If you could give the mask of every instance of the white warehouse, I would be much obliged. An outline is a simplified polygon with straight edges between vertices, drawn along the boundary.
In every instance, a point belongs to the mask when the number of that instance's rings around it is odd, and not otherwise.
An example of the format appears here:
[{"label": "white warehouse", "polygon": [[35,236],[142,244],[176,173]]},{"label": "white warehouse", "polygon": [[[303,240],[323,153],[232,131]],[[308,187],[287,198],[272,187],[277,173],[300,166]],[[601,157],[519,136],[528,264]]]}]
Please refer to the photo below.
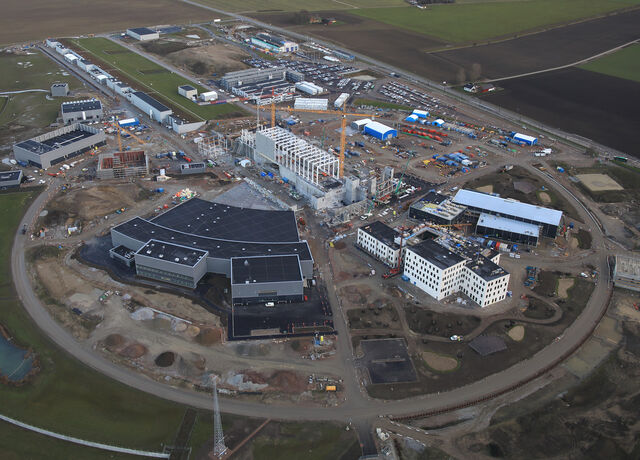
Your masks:
[{"label": "white warehouse", "polygon": [[133,104],[149,116],[153,120],[163,123],[172,113],[171,109],[145,93],[140,91],[131,93],[130,99]]},{"label": "white warehouse", "polygon": [[157,39],[159,38],[159,33],[153,30],[146,27],[127,29],[126,34],[131,37],[137,40],[142,41],[147,41]]},{"label": "white warehouse", "polygon": [[324,92],[323,88],[313,83],[305,81],[295,83],[295,88],[299,91],[306,93],[313,96],[320,94]]}]

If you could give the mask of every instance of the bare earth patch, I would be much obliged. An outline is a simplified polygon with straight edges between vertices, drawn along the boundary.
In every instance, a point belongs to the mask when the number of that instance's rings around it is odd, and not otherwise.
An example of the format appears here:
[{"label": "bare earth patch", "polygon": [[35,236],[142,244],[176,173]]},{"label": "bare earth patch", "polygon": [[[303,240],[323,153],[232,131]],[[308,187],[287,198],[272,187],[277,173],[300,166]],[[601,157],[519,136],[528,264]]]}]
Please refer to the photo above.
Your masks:
[{"label": "bare earth patch", "polygon": [[543,204],[549,204],[551,203],[551,199],[547,192],[539,192],[538,197],[539,195],[539,198]]},{"label": "bare earth patch", "polygon": [[558,283],[557,293],[560,298],[568,298],[568,290],[573,286],[575,282],[575,278],[561,278]]},{"label": "bare earth patch", "polygon": [[477,187],[476,189],[477,191],[490,194],[493,193],[493,185],[484,185],[486,186]]},{"label": "bare earth patch", "polygon": [[455,358],[435,353],[433,352],[425,351],[421,353],[427,365],[435,371],[446,372],[454,370],[458,367],[458,362]]},{"label": "bare earth patch", "polygon": [[599,174],[581,174],[576,176],[588,189],[594,192],[616,190],[623,190],[623,187],[619,184],[613,179],[607,175],[603,174]]},{"label": "bare earth patch", "polygon": [[517,342],[519,342],[523,340],[525,332],[525,330],[524,326],[520,325],[516,325],[508,331],[508,334],[511,339]]}]

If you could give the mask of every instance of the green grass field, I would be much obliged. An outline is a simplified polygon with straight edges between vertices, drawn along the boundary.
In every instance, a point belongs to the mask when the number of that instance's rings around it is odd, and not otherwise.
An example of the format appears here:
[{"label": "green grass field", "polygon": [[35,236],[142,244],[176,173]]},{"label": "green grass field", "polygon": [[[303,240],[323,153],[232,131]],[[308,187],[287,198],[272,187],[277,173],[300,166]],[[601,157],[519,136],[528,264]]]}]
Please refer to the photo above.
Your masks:
[{"label": "green grass field", "polygon": [[246,13],[265,12],[280,12],[305,10],[310,11],[341,10],[346,10],[365,7],[369,8],[401,6],[407,4],[402,0],[346,0],[342,1],[328,0],[245,0],[241,1],[229,0],[196,0],[201,4],[231,12],[242,12]]},{"label": "green grass field", "polygon": [[353,10],[354,14],[422,34],[439,38],[448,42],[459,43],[481,41],[496,37],[510,36],[556,24],[560,24],[599,15],[611,11],[637,5],[640,0],[532,0],[528,1],[514,1],[435,5],[423,10],[411,7],[381,8],[372,8]]},{"label": "green grass field", "polygon": [[[68,82],[71,90],[79,89],[82,85],[76,78],[68,74],[59,66],[38,51],[33,50],[30,55],[18,55],[6,53],[0,54],[0,92],[30,89],[44,89],[48,91],[53,82]],[[2,133],[13,125],[30,128],[43,128],[54,122],[60,109],[60,103],[73,98],[57,98],[53,100],[48,100],[45,92],[34,92],[10,95],[0,100],[0,133]],[[0,143],[4,136],[0,134]]]},{"label": "green grass field", "polygon": [[206,91],[206,89],[150,61],[144,57],[105,38],[70,39],[70,41],[80,53],[89,54],[96,60],[105,64],[105,70],[114,69],[118,72],[139,90],[146,92],[169,106],[177,109],[188,117],[198,120],[211,120],[246,115],[245,111],[232,104],[221,104],[205,106],[200,106],[190,101],[178,94],[177,89],[179,85],[188,84],[194,86],[201,92]]},{"label": "green grass field", "polygon": [[580,68],[624,79],[640,82],[640,44],[635,44],[622,49],[616,52],[580,66]]},{"label": "green grass field", "polygon": [[[10,264],[10,253],[14,234],[24,211],[34,196],[32,191],[0,194],[0,214],[4,217],[0,222],[0,323],[6,326],[18,344],[33,347],[40,360],[42,369],[32,383],[16,388],[0,385],[0,413],[46,429],[94,441],[114,444],[126,447],[154,450],[161,450],[161,443],[172,442],[184,413],[184,407],[130,388],[107,378],[78,362],[45,338],[29,317],[16,297],[11,279]],[[23,434],[21,438],[32,438],[32,442],[23,446],[15,443],[14,438],[4,433],[9,433],[8,425],[0,422],[0,457],[5,458],[12,452],[18,458],[118,458],[101,456],[85,457],[83,452],[92,450],[80,449],[77,456],[71,454],[77,447],[69,444],[69,451],[64,450],[64,444],[40,436]]]}]

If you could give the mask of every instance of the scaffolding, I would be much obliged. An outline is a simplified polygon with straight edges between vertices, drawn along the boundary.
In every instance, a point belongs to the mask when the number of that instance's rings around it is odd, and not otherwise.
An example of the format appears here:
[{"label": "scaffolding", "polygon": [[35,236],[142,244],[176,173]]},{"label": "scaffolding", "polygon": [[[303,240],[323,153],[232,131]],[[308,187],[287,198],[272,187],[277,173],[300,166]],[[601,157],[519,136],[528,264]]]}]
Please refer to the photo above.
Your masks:
[{"label": "scaffolding", "polygon": [[[265,157],[290,170],[295,174],[307,181],[319,186],[321,181],[331,177],[339,180],[339,159],[331,154],[316,147],[280,127],[260,128],[255,135],[256,153]],[[272,152],[264,152],[258,151],[258,145],[267,145],[272,146]],[[259,137],[265,138],[272,142],[258,142]]]},{"label": "scaffolding", "polygon": [[142,151],[127,151],[123,152],[107,153],[99,155],[98,164],[96,174],[99,179],[112,179],[110,178],[121,179],[127,177],[142,177],[148,174],[149,170],[149,164],[147,155]]},{"label": "scaffolding", "polygon": [[198,143],[198,151],[202,158],[213,160],[219,157],[227,152],[227,141],[226,137],[219,135],[212,135],[214,136],[203,137]]}]

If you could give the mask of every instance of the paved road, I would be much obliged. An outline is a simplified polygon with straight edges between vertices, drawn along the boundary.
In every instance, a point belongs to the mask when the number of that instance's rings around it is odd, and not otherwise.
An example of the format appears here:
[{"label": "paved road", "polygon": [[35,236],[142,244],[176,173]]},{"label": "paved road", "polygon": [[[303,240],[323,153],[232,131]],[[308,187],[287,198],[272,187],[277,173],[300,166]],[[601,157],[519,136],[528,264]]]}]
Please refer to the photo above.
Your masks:
[{"label": "paved road", "polygon": [[[545,180],[550,180],[559,193],[575,204],[583,220],[592,228],[593,248],[598,251],[594,259],[601,274],[601,278],[583,313],[566,331],[561,340],[554,342],[529,359],[475,383],[446,392],[391,402],[369,399],[360,388],[357,376],[353,369],[351,347],[344,318],[338,313],[334,319],[339,336],[338,353],[343,367],[347,400],[339,406],[331,408],[305,407],[289,405],[275,407],[266,404],[230,399],[221,399],[222,411],[248,416],[273,417],[275,411],[278,419],[353,421],[359,433],[364,436],[363,427],[369,427],[378,416],[389,415],[397,416],[446,408],[468,401],[474,401],[518,383],[529,376],[535,375],[583,340],[586,331],[590,331],[600,318],[605,308],[610,288],[605,239],[601,231],[601,225],[582,203],[576,201],[576,197],[554,179],[532,167],[523,160],[516,160],[533,173],[544,176]],[[173,388],[116,365],[79,343],[63,328],[51,318],[30,285],[24,257],[24,246],[26,238],[18,233],[15,238],[12,253],[12,273],[17,292],[26,309],[39,327],[56,343],[82,362],[101,373],[130,386],[176,402],[201,408],[210,408],[211,402],[208,395]],[[327,259],[324,253],[316,255],[329,289],[330,302],[336,307],[340,304],[334,292]],[[29,207],[22,221],[29,224],[43,204],[47,194],[43,194]]]}]

